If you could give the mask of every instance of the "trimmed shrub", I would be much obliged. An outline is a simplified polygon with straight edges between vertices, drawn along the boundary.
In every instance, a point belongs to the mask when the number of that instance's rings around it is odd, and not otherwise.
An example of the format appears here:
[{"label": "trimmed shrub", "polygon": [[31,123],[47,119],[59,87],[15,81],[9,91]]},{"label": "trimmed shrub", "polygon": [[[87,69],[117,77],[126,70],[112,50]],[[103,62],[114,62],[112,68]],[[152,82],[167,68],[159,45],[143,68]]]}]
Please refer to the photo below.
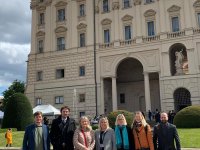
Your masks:
[{"label": "trimmed shrub", "polygon": [[175,116],[174,120],[174,124],[179,128],[200,128],[200,106],[190,106],[188,107],[187,107],[178,112]]},{"label": "trimmed shrub", "polygon": [[31,105],[29,101],[25,95],[21,93],[17,93],[13,95],[12,95],[9,100],[6,106],[5,113],[4,111],[4,116],[2,124],[2,128],[17,128],[17,130],[24,130],[27,125],[33,122],[33,114]]},{"label": "trimmed shrub", "polygon": [[99,129],[98,128],[98,125],[92,125],[92,129],[95,130]]},{"label": "trimmed shrub", "polygon": [[133,121],[134,114],[125,110],[116,110],[118,111],[111,112],[107,115],[109,116],[107,116],[109,121],[110,127],[114,128],[115,127],[115,123],[117,115],[119,114],[123,114],[125,116],[127,123],[127,124],[130,128]]}]

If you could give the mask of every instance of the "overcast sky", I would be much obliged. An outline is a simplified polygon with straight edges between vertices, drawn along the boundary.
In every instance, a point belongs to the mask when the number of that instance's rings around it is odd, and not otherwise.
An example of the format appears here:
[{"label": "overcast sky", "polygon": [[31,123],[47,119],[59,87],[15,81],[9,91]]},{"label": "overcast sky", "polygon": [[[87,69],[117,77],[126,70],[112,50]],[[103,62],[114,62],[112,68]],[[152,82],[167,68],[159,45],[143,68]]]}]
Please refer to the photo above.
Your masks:
[{"label": "overcast sky", "polygon": [[6,90],[12,82],[16,79],[23,81],[26,81],[26,60],[28,59],[28,55],[30,51],[31,21],[31,19],[30,0],[5,0],[0,6],[0,97],[2,94],[2,92]]}]

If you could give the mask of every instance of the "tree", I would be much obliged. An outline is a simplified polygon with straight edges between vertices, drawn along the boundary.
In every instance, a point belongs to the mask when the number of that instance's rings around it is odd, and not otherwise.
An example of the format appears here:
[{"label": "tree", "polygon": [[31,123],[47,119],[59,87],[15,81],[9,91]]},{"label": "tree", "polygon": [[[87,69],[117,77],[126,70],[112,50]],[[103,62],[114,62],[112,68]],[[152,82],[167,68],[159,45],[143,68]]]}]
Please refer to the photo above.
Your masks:
[{"label": "tree", "polygon": [[15,93],[10,97],[8,102],[5,108],[4,116],[2,124],[2,128],[17,128],[17,130],[24,130],[27,125],[33,122],[33,116],[32,107],[28,99],[24,94],[20,93]]},{"label": "tree", "polygon": [[3,101],[3,105],[1,109],[4,110],[11,96],[16,93],[24,93],[25,89],[25,83],[22,81],[14,80],[13,82],[8,89],[3,92],[3,97],[4,95]]}]

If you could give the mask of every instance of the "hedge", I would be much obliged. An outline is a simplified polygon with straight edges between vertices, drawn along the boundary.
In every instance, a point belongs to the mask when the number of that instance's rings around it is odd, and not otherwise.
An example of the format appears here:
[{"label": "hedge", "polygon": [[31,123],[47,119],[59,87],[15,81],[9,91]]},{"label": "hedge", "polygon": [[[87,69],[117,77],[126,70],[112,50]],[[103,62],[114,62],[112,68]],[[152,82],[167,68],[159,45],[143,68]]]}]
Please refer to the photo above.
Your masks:
[{"label": "hedge", "polygon": [[179,128],[200,128],[200,106],[190,106],[188,107],[187,107],[183,109],[177,113],[174,119],[174,124]]}]

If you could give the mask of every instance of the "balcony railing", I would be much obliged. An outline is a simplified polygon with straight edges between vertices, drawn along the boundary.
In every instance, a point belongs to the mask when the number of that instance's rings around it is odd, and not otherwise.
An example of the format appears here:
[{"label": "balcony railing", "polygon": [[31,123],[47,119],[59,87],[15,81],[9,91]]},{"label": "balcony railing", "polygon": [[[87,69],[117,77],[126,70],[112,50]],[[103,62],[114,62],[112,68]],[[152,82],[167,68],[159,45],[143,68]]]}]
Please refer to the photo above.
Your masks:
[{"label": "balcony railing", "polygon": [[200,28],[197,28],[193,29],[193,34],[199,34],[200,32]]},{"label": "balcony railing", "polygon": [[120,46],[129,45],[135,44],[136,42],[136,40],[135,39],[132,39],[128,40],[120,41]]},{"label": "balcony railing", "polygon": [[143,37],[143,42],[150,42],[160,40],[160,35],[155,35],[157,36],[153,36]]},{"label": "balcony railing", "polygon": [[167,34],[167,38],[174,38],[178,37],[185,36],[185,31],[180,31],[176,32],[172,32]]},{"label": "balcony railing", "polygon": [[113,41],[112,43],[107,43],[101,44],[100,43],[99,48],[105,49],[103,48],[110,48],[114,46],[114,45]]}]

